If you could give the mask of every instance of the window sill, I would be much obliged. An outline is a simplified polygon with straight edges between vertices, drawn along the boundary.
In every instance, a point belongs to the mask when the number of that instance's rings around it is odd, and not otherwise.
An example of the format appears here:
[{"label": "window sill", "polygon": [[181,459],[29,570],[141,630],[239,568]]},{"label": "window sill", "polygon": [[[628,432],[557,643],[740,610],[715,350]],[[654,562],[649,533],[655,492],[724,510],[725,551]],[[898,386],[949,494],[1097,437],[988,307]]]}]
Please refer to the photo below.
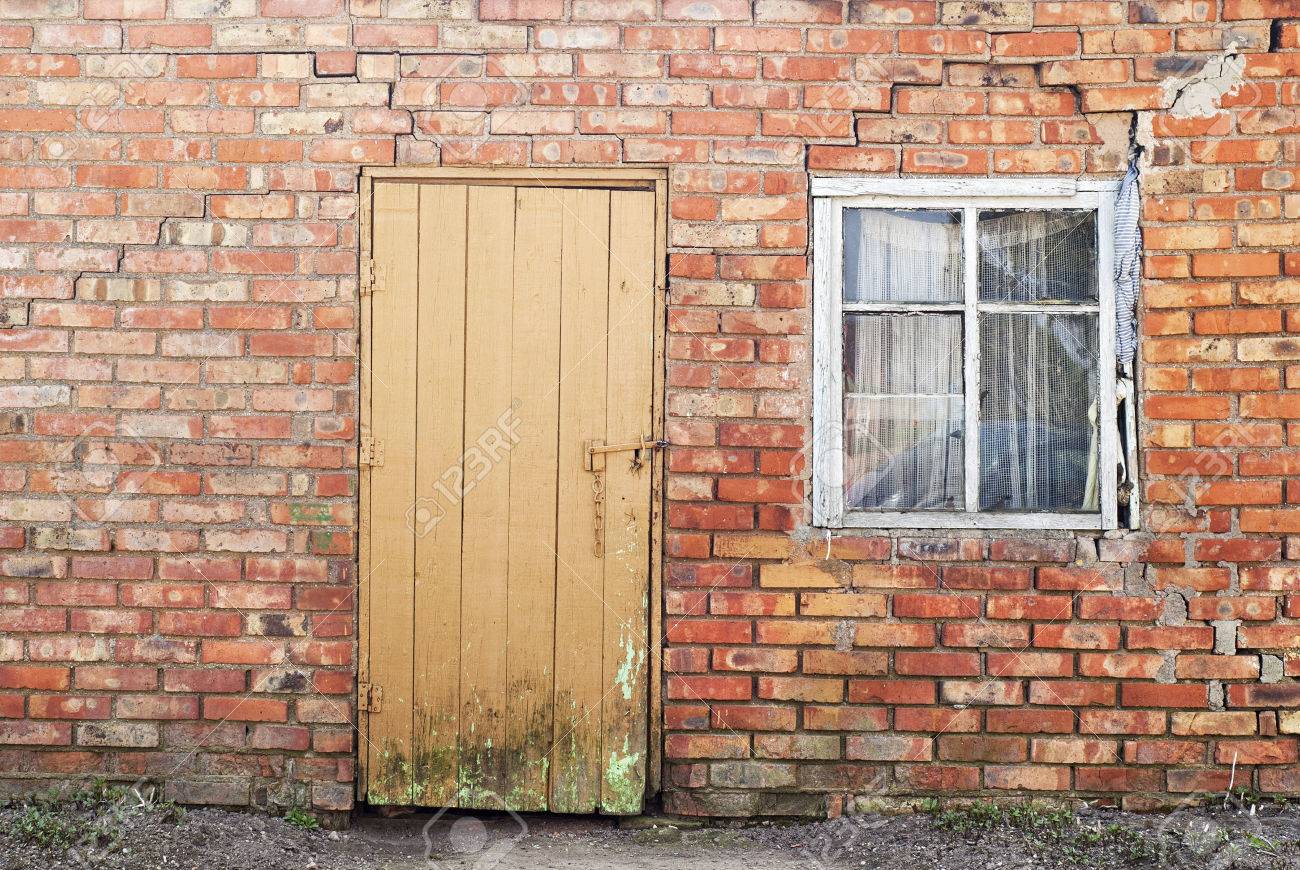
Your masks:
[{"label": "window sill", "polygon": [[845,514],[839,522],[818,524],[833,529],[966,529],[999,530],[1102,530],[1106,528],[1101,514],[1067,513],[976,513],[909,511],[905,512],[854,512]]}]

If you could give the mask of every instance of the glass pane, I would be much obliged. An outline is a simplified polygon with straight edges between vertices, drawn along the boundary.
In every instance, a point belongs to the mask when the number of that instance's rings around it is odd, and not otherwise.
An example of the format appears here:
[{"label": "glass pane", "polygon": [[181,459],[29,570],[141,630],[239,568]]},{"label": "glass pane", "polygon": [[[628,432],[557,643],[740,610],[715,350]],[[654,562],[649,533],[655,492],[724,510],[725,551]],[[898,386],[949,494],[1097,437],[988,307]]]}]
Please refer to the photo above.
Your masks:
[{"label": "glass pane", "polygon": [[1098,427],[1098,320],[1096,314],[981,314],[980,319],[981,362],[980,441],[980,506],[982,510],[1038,511],[1097,511]]},{"label": "glass pane", "polygon": [[963,295],[960,212],[911,210],[845,209],[844,214],[844,299],[851,302],[961,302]]},{"label": "glass pane", "polygon": [[1097,300],[1097,279],[1096,216],[1094,211],[982,211],[978,219],[979,270],[979,297],[981,301],[1039,303],[1062,302],[1089,302]]},{"label": "glass pane", "polygon": [[845,389],[847,393],[952,395],[962,393],[962,317],[956,314],[850,314],[845,316],[843,349]]},{"label": "glass pane", "polygon": [[925,509],[934,510],[960,510],[963,506],[963,404],[961,398],[899,397],[850,397],[845,399],[845,501],[847,509],[890,510]]}]

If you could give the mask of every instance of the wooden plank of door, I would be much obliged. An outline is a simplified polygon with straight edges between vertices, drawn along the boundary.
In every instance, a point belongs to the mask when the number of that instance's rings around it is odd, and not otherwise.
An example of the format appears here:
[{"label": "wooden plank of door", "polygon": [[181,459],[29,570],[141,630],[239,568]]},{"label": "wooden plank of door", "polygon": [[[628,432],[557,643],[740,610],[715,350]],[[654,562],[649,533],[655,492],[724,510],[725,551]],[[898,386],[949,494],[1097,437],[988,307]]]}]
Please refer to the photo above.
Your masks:
[{"label": "wooden plank of door", "polygon": [[447,806],[456,804],[460,702],[461,588],[461,477],[464,430],[465,286],[467,187],[460,185],[420,185],[418,352],[417,392],[413,397],[417,421],[416,501],[410,519],[415,535],[415,584],[413,778],[419,805]]},{"label": "wooden plank of door", "polygon": [[561,328],[559,403],[559,515],[563,530],[557,543],[554,733],[551,760],[550,806],[553,812],[588,813],[595,811],[601,784],[601,719],[604,606],[603,597],[603,563],[594,550],[592,474],[584,469],[584,440],[605,438],[609,191],[560,190],[563,222]]},{"label": "wooden plank of door", "polygon": [[[604,683],[601,810],[615,815],[640,813],[644,794],[646,754],[649,534],[651,463],[649,455],[634,463],[632,453],[608,454],[606,464]],[[607,438],[610,443],[625,443],[650,434],[653,378],[655,279],[655,193],[617,190],[611,193],[607,415]]]},{"label": "wooden plank of door", "polygon": [[557,653],[554,627],[557,519],[556,515],[558,403],[557,387],[560,369],[560,292],[561,210],[556,191],[522,186],[516,191],[513,306],[515,313],[512,347],[512,400],[517,423],[513,447],[506,441],[510,474],[507,658],[508,713],[505,748],[512,767],[508,803],[513,810],[545,810],[548,805],[548,763],[552,737],[553,663]]},{"label": "wooden plank of door", "polygon": [[375,437],[384,444],[385,464],[371,468],[371,553],[369,646],[371,683],[384,689],[381,711],[369,713],[368,748],[369,755],[368,793],[371,803],[413,804],[411,771],[412,701],[413,674],[412,653],[415,538],[406,515],[414,502],[416,430],[411,398],[415,393],[416,335],[411,325],[417,302],[417,261],[411,255],[418,243],[418,185],[379,183],[375,185],[373,259],[384,272],[382,286],[372,297],[373,339],[371,411]]},{"label": "wooden plank of door", "polygon": [[511,469],[508,461],[492,461],[479,442],[499,440],[502,425],[512,421],[511,401],[515,211],[515,188],[500,186],[471,186],[468,190],[467,228],[464,440],[465,444],[462,550],[462,630],[460,748],[458,788],[459,806],[501,810],[510,790],[510,764],[505,749],[507,710],[507,588],[510,529],[508,523]]}]

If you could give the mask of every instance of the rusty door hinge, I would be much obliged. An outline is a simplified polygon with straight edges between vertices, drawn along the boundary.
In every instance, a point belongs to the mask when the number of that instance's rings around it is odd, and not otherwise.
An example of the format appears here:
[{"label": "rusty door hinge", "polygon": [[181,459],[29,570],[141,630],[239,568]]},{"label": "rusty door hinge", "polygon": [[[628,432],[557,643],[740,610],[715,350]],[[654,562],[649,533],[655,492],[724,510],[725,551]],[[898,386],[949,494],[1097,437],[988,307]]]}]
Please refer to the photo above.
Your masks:
[{"label": "rusty door hinge", "polygon": [[363,435],[360,440],[359,465],[364,466],[384,466],[384,445],[382,441],[368,435]]},{"label": "rusty door hinge", "polygon": [[358,683],[358,708],[360,712],[367,712],[376,713],[381,712],[382,702],[382,687],[378,685],[369,683]]},{"label": "rusty door hinge", "polygon": [[373,259],[363,259],[361,263],[361,270],[359,288],[360,295],[367,296],[382,289],[383,284],[384,270],[382,266],[377,265]]}]

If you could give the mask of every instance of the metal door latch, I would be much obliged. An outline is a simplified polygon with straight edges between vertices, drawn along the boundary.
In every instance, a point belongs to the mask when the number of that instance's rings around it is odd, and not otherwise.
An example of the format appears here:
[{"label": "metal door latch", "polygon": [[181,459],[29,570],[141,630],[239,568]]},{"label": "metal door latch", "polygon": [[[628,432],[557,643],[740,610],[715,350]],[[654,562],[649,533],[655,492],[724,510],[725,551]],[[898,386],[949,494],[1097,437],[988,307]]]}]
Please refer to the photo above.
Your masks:
[{"label": "metal door latch", "polygon": [[644,436],[638,441],[619,444],[607,445],[600,440],[595,439],[584,442],[584,468],[588,471],[597,471],[597,457],[605,454],[617,452],[634,452],[632,466],[634,470],[639,468],[643,462],[643,453],[649,451],[669,446],[668,441],[661,439],[654,439],[648,436]]},{"label": "metal door latch", "polygon": [[604,458],[606,454],[621,452],[633,452],[630,468],[633,472],[639,471],[644,462],[644,454],[649,451],[669,446],[666,440],[643,436],[638,441],[609,445],[598,439],[584,440],[584,469],[592,473],[594,554],[598,557],[604,557],[605,509],[606,503],[605,466]]}]

